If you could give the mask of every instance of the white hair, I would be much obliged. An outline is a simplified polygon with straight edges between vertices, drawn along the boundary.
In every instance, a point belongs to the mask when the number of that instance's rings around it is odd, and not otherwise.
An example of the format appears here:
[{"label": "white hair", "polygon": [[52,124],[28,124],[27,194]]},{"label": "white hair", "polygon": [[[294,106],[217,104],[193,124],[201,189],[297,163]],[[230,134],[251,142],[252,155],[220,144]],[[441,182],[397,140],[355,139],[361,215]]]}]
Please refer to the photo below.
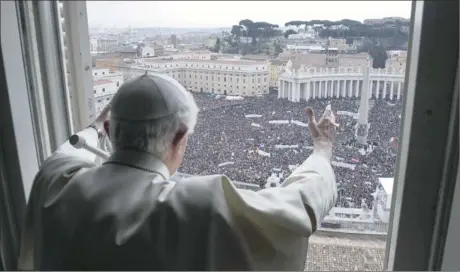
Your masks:
[{"label": "white hair", "polygon": [[162,158],[169,149],[176,134],[186,127],[186,134],[193,133],[197,120],[198,108],[192,95],[188,94],[187,104],[176,113],[156,120],[140,121],[126,121],[118,120],[110,116],[110,136],[114,150],[121,149],[132,149],[140,151],[147,152],[156,156]]}]

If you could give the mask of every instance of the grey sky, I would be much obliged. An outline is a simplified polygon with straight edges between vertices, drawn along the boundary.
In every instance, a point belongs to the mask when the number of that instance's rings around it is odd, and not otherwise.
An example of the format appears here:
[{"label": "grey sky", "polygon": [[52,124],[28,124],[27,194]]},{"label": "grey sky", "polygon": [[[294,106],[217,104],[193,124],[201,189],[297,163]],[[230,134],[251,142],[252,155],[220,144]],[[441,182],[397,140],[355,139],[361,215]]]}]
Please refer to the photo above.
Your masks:
[{"label": "grey sky", "polygon": [[275,24],[284,25],[285,22],[293,20],[309,20],[318,19],[329,20],[352,19],[361,21],[368,18],[379,18],[393,16],[410,18],[411,1],[87,1],[88,19],[90,27],[126,27],[130,25],[134,27],[226,27],[237,23],[242,19],[250,19],[254,21],[264,21]]}]

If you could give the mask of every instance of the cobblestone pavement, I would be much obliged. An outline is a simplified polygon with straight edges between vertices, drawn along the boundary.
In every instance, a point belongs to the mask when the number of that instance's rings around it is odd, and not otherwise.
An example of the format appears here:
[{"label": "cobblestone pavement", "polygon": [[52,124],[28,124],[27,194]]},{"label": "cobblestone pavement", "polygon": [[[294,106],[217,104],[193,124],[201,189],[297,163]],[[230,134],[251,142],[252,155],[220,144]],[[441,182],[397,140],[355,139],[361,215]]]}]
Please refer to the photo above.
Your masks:
[{"label": "cobblestone pavement", "polygon": [[309,246],[305,268],[305,271],[383,271],[383,263],[385,256],[385,240],[376,238],[371,236],[367,237],[363,237],[355,235],[346,235],[338,237],[333,237],[323,234],[317,234],[310,238]]}]

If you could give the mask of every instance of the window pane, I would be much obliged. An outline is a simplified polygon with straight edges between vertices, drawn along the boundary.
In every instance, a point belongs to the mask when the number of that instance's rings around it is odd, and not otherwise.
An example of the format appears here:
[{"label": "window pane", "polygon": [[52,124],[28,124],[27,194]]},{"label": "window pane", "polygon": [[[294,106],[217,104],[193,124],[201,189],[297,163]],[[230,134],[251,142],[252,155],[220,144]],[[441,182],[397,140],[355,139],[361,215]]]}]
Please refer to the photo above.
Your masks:
[{"label": "window pane", "polygon": [[[339,127],[333,153],[332,164],[337,180],[338,199],[336,205],[324,219],[318,231],[311,237],[305,270],[382,270],[390,215],[393,180],[397,158],[409,36],[411,1],[378,2],[298,2],[292,5],[279,1],[263,3],[239,2],[200,3],[184,2],[179,6],[172,2],[93,2],[87,1],[91,49],[94,60],[93,72],[96,108],[101,110],[108,101],[125,80],[149,71],[170,75],[192,93],[200,108],[199,119],[194,133],[190,138],[184,161],[178,172],[194,175],[224,174],[234,181],[237,187],[256,191],[278,186],[312,153],[313,143],[307,128],[306,106],[313,107],[318,120],[327,104],[331,105]],[[174,10],[182,16],[171,16],[155,12],[154,3],[161,6],[161,10]],[[241,20],[250,17],[263,19],[266,24]],[[191,10],[204,10],[213,16],[204,16]],[[321,20],[298,20],[313,17]]]}]

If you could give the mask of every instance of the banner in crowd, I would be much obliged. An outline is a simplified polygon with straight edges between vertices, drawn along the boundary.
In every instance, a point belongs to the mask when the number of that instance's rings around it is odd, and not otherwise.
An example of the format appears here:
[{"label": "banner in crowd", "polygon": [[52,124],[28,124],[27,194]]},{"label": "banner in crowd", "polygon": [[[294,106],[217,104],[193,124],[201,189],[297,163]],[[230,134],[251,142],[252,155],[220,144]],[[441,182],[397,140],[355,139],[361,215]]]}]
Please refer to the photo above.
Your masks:
[{"label": "banner in crowd", "polygon": [[229,100],[243,100],[244,98],[240,96],[228,96],[224,99]]},{"label": "banner in crowd", "polygon": [[304,127],[308,127],[308,124],[306,123],[300,122],[302,121],[292,120],[291,123],[296,125]]},{"label": "banner in crowd", "polygon": [[271,154],[267,152],[265,152],[259,149],[257,149],[257,153],[262,156],[267,157],[271,157]]},{"label": "banner in crowd", "polygon": [[287,120],[271,120],[270,119],[269,124],[289,124],[289,121]]},{"label": "banner in crowd", "polygon": [[299,148],[299,145],[275,145],[275,149],[288,149]]},{"label": "banner in crowd", "polygon": [[261,125],[257,123],[251,123],[251,126],[259,128],[261,127]]},{"label": "banner in crowd", "polygon": [[232,165],[235,163],[231,161],[227,162],[226,162],[218,164],[218,167],[222,167],[228,165]]},{"label": "banner in crowd", "polygon": [[244,118],[261,118],[262,116],[263,115],[255,114],[248,114],[244,116],[246,117]]},{"label": "banner in crowd", "polygon": [[358,113],[351,112],[347,111],[337,111],[337,115],[343,115],[351,117],[355,119],[358,119]]},{"label": "banner in crowd", "polygon": [[355,164],[351,164],[337,161],[333,161],[332,160],[331,165],[338,167],[346,168],[351,170],[355,170],[356,166]]}]

